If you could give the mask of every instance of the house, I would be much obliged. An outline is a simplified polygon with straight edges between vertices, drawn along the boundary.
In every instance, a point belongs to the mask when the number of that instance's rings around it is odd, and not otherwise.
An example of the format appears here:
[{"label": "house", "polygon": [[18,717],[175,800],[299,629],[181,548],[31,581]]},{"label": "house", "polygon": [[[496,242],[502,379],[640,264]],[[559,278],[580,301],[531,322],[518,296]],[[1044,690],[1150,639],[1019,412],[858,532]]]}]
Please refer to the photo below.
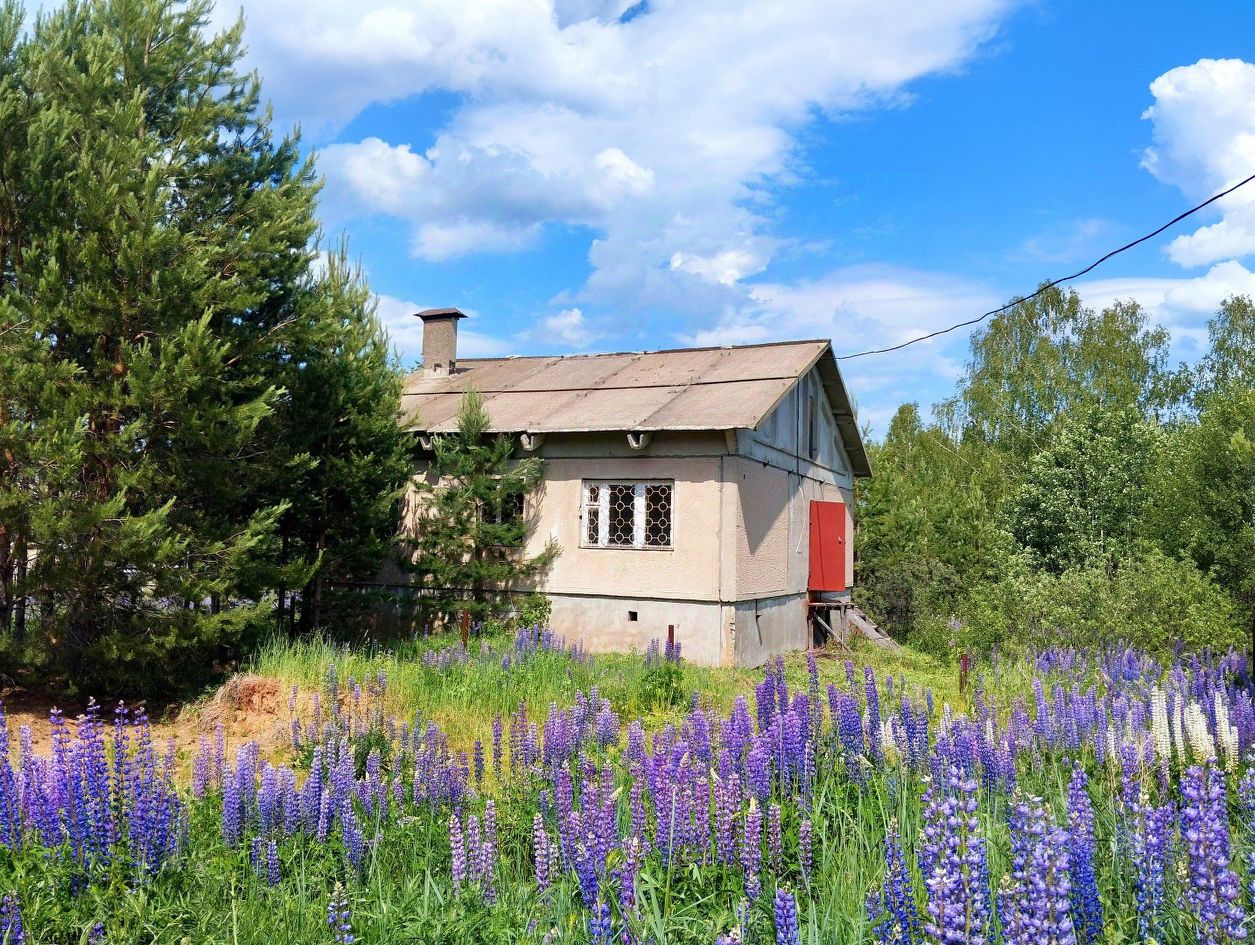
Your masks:
[{"label": "house", "polygon": [[419,312],[423,325],[423,368],[408,380],[403,401],[404,414],[420,439],[455,430],[461,396],[471,386],[483,395],[493,431],[517,436],[520,452],[545,459],[543,486],[528,500],[533,554],[552,536],[563,549],[538,588],[552,599],[552,629],[592,650],[642,649],[672,629],[687,659],[707,665],[757,666],[778,653],[811,645],[813,600],[837,609],[848,600],[853,569],[853,485],[871,472],[850,400],[828,340],[609,354],[458,359],[458,322],[465,316],[454,308]]}]

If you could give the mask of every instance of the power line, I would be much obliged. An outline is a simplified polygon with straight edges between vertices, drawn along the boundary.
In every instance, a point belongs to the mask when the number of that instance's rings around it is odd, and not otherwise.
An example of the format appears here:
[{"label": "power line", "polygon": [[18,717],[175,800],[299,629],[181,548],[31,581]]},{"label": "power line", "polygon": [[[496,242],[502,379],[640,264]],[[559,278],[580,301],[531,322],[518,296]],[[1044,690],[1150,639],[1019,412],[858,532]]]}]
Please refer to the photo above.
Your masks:
[{"label": "power line", "polygon": [[879,349],[873,349],[839,356],[835,359],[839,361],[896,351],[917,343],[969,326],[977,324],[989,317],[1006,311],[1014,306],[1031,300],[1051,288],[1084,276],[1108,260],[1132,248],[1157,236],[1181,221],[1255,180],[1254,174],[1175,217],[1152,232],[1109,252],[1080,271],[1043,284],[1031,295],[1013,300],[1000,307],[973,318],[906,341],[896,345]]}]

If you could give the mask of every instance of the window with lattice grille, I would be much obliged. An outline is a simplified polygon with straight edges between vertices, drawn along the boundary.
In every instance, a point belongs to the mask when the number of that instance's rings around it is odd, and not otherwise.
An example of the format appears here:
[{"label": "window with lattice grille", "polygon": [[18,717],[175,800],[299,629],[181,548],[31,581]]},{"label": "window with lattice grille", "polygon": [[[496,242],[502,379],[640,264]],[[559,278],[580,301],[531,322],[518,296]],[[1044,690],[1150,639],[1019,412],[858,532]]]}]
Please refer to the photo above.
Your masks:
[{"label": "window with lattice grille", "polygon": [[589,547],[626,548],[670,548],[672,543],[673,481],[585,481],[583,489],[582,518],[582,543]]}]

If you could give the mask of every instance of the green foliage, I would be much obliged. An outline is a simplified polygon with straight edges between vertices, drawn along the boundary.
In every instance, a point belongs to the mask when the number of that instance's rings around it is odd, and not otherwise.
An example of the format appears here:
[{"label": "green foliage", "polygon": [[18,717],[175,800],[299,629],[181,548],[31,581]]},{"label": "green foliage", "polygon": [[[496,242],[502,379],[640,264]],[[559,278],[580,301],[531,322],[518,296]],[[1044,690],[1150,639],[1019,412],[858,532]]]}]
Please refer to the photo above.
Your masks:
[{"label": "green foliage", "polygon": [[1074,567],[1124,558],[1136,538],[1145,495],[1146,473],[1158,446],[1160,428],[1139,418],[1131,409],[1086,407],[1062,421],[1049,445],[1032,456],[1019,484],[1008,503],[1006,514],[1011,535],[1047,570],[1058,573]]},{"label": "green foliage", "polygon": [[958,604],[957,627],[933,627],[933,636],[920,641],[936,651],[955,644],[986,652],[997,649],[1019,652],[1048,646],[1097,647],[1128,644],[1163,657],[1182,650],[1197,652],[1210,648],[1221,651],[1243,643],[1232,600],[1190,562],[1172,558],[1153,548],[1143,548],[1112,574],[1104,562],[1077,567],[1056,574],[1036,568],[1030,556],[1012,557],[1001,580],[978,586]]},{"label": "green foliage", "polygon": [[665,659],[654,659],[645,666],[638,689],[639,705],[647,710],[668,710],[681,705],[687,697],[683,667],[679,660]]},{"label": "green foliage", "polygon": [[1216,316],[1208,322],[1209,346],[1207,354],[1201,359],[1195,379],[1194,396],[1196,402],[1200,402],[1213,392],[1233,387],[1255,387],[1255,305],[1249,297],[1235,296],[1225,300]]},{"label": "green foliage", "polygon": [[308,603],[322,575],[367,574],[381,553],[382,531],[404,477],[397,374],[360,278],[334,253],[325,273],[317,267],[316,176],[294,137],[274,134],[256,77],[239,69],[243,23],[213,35],[208,0],[104,0],[68,3],[22,30],[17,5],[0,8],[0,529],[0,635],[36,635],[53,667],[76,688],[150,690],[187,682],[234,657],[279,593],[304,586]]},{"label": "green foliage", "polygon": [[552,610],[552,600],[546,595],[534,592],[526,595],[520,603],[516,621],[519,626],[527,628],[534,627],[548,628]]},{"label": "green foliage", "polygon": [[854,588],[861,604],[899,636],[909,637],[927,616],[953,598],[957,589],[987,580],[996,575],[1011,543],[999,526],[995,515],[1005,483],[996,455],[976,441],[957,442],[937,424],[924,425],[916,405],[907,403],[897,410],[883,443],[871,445],[871,459],[876,475],[858,485],[858,572]]},{"label": "green foliage", "polygon": [[1239,605],[1243,619],[1255,635],[1255,490],[1255,386],[1245,383],[1235,383],[1206,393],[1198,420],[1174,430],[1152,476],[1145,533],[1168,552],[1192,561]]},{"label": "green foliage", "polygon": [[925,423],[914,404],[901,407],[882,442],[871,446],[875,478],[859,484],[858,600],[894,634],[942,655],[960,645],[984,651],[1052,643],[1131,642],[1161,652],[1177,647],[1227,646],[1240,641],[1239,626],[1255,627],[1255,585],[1249,563],[1255,556],[1255,464],[1255,368],[1249,354],[1255,331],[1255,309],[1246,298],[1228,299],[1210,326],[1211,345],[1197,372],[1168,368],[1167,332],[1150,326],[1142,309],[1120,302],[1098,313],[1083,306],[1076,294],[1051,290],[998,316],[972,338],[972,359],[953,399],[936,407],[938,422]]},{"label": "green foliage", "polygon": [[519,588],[546,569],[561,550],[551,538],[536,555],[528,556],[524,550],[531,528],[526,499],[541,484],[544,462],[537,457],[517,458],[513,440],[506,435],[489,435],[490,420],[480,394],[472,389],[465,394],[458,414],[458,432],[432,437],[432,454],[423,477],[415,479],[419,493],[406,530],[405,545],[411,556],[405,565],[420,589],[420,605],[446,617],[465,610],[479,619],[505,609],[501,595]]},{"label": "green foliage", "polygon": [[1118,302],[1100,312],[1084,307],[1077,293],[1053,288],[1034,299],[1020,303],[996,317],[972,339],[970,361],[955,398],[942,405],[942,414],[967,437],[974,437],[997,448],[1013,461],[1023,461],[1045,446],[1053,426],[1061,418],[1082,408],[1132,410],[1144,417],[1168,416],[1182,405],[1188,383],[1188,372],[1169,369],[1169,335],[1165,328],[1150,326],[1145,312],[1134,302]]}]

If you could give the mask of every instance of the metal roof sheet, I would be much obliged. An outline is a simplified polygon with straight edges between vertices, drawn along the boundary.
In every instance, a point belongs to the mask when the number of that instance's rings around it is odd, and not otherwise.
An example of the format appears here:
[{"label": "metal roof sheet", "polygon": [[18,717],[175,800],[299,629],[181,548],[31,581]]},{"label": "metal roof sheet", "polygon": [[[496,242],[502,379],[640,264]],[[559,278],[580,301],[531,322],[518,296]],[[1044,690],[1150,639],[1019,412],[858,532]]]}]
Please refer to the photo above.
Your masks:
[{"label": "metal roof sheet", "polygon": [[471,387],[483,394],[492,432],[566,432],[754,429],[811,367],[819,364],[824,383],[856,470],[867,470],[866,457],[853,416],[853,409],[827,340],[815,340],[757,345],[589,355],[460,359],[453,374],[441,377],[417,372],[408,379],[402,405],[412,429],[430,432],[454,431],[461,395]]}]

